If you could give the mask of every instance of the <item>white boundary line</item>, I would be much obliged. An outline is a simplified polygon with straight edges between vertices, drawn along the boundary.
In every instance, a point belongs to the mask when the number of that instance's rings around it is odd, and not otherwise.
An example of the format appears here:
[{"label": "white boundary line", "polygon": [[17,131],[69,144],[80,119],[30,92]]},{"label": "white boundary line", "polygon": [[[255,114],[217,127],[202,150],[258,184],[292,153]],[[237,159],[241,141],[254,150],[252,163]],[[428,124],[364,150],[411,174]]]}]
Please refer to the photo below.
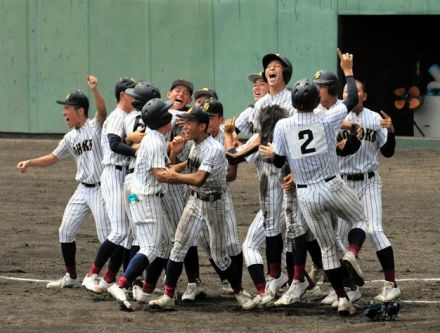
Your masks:
[{"label": "white boundary line", "polygon": [[399,302],[409,304],[440,304],[440,301],[436,301],[420,300],[399,300],[396,302]]},{"label": "white boundary line", "polygon": [[[45,280],[29,278],[21,278],[17,277],[7,276],[0,275],[0,279],[19,281],[27,282],[46,283],[54,281],[55,280]],[[425,282],[439,282],[440,278],[405,278],[401,279],[397,279],[397,282],[416,282],[420,281]],[[367,281],[366,279],[365,283],[382,283],[385,281],[383,280],[375,280]],[[321,284],[323,283],[318,283]]]},{"label": "white boundary line", "polygon": [[11,280],[18,281],[29,282],[46,283],[52,282],[54,280],[44,280],[28,278],[21,278],[6,276],[0,276],[0,279]]}]

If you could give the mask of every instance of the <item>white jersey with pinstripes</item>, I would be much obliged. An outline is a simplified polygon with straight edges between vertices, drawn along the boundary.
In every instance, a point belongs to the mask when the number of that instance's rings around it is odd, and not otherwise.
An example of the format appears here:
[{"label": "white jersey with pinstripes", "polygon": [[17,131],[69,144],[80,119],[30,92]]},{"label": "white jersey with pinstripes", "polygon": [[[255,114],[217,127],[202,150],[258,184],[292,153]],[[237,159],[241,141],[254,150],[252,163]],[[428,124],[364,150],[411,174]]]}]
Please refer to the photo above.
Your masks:
[{"label": "white jersey with pinstripes", "polygon": [[[145,128],[145,133],[147,133],[149,129],[144,127],[145,126],[142,120],[141,113],[140,111],[135,110],[127,114],[127,115],[124,120],[124,131],[126,135],[127,135],[143,128]],[[132,157],[130,160],[129,168],[131,169],[135,167],[136,161],[136,159]]]},{"label": "white jersey with pinstripes", "polygon": [[191,173],[197,172],[197,170],[206,171],[209,175],[204,184],[198,188],[194,186],[191,186],[192,190],[201,194],[206,195],[217,192],[222,192],[226,190],[226,183],[227,163],[224,151],[224,147],[220,143],[210,136],[200,143],[195,143],[192,147],[188,157],[188,167]]},{"label": "white jersey with pinstripes", "polygon": [[339,174],[336,152],[336,134],[340,129],[347,112],[347,107],[343,103],[329,110],[324,116],[317,116],[312,112],[296,112],[292,117],[280,120],[276,125],[274,135],[273,145],[275,154],[285,156],[294,175],[294,178],[297,184],[308,184],[315,183],[333,176]]},{"label": "white jersey with pinstripes", "polygon": [[70,156],[75,160],[77,167],[77,172],[75,178],[78,182],[83,182],[89,184],[94,184],[99,183],[101,174],[103,167],[101,163],[103,154],[100,140],[101,136],[102,127],[96,116],[95,118],[86,120],[83,126],[78,129],[73,129],[67,133],[59,143],[57,147],[52,153],[56,158],[61,159]]},{"label": "white jersey with pinstripes", "polygon": [[[347,121],[360,123],[362,130],[361,145],[359,149],[355,154],[344,157],[339,157],[339,165],[341,174],[352,174],[365,173],[377,170],[379,166],[379,149],[386,143],[388,133],[386,129],[381,127],[380,124],[381,116],[377,113],[366,108],[364,108],[358,115],[354,112],[349,113],[346,118]],[[342,130],[339,134],[338,138],[342,139],[347,137],[350,132],[346,130]]]},{"label": "white jersey with pinstripes", "polygon": [[267,94],[255,103],[254,109],[250,117],[252,121],[254,129],[260,129],[259,118],[260,110],[268,106],[277,105],[287,110],[289,117],[293,115],[295,110],[292,105],[291,96],[291,91],[286,88],[274,95]]},{"label": "white jersey with pinstripes", "polygon": [[139,195],[152,195],[158,193],[164,193],[167,187],[166,184],[157,181],[155,177],[152,177],[151,169],[158,168],[165,168],[169,161],[166,148],[166,137],[156,130],[150,130],[147,136],[143,138],[140,146],[133,177],[133,182],[131,187],[131,191]]},{"label": "white jersey with pinstripes", "polygon": [[114,134],[118,136],[123,140],[126,135],[124,128],[124,121],[128,114],[128,113],[117,107],[107,118],[103,126],[101,140],[104,155],[102,163],[104,166],[111,165],[128,166],[131,158],[114,152],[111,150],[108,138],[108,134]]}]

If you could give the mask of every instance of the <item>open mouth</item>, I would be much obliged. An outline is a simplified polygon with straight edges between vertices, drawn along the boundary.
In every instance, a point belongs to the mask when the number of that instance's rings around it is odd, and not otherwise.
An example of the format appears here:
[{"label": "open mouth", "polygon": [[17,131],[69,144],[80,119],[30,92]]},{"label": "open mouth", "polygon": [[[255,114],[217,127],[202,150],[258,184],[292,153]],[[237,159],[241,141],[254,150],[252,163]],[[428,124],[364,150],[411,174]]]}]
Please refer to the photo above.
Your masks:
[{"label": "open mouth", "polygon": [[182,103],[184,102],[180,99],[178,98],[177,98],[176,97],[175,102]]},{"label": "open mouth", "polygon": [[270,75],[269,73],[269,78],[276,78],[276,74],[275,73],[271,73]]}]

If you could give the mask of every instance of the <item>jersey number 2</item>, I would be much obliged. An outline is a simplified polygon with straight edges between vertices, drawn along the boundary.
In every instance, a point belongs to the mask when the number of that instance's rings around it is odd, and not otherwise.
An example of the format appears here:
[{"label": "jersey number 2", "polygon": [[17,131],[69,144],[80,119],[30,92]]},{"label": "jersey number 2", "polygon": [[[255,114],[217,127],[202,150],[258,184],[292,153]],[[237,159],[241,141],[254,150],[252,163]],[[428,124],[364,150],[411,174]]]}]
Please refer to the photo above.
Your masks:
[{"label": "jersey number 2", "polygon": [[307,147],[313,139],[313,133],[310,129],[306,129],[308,130],[305,130],[298,132],[299,139],[301,140],[307,137],[306,141],[301,145],[301,150],[302,154],[307,154],[311,153],[316,152],[316,149],[314,148],[307,148]]}]

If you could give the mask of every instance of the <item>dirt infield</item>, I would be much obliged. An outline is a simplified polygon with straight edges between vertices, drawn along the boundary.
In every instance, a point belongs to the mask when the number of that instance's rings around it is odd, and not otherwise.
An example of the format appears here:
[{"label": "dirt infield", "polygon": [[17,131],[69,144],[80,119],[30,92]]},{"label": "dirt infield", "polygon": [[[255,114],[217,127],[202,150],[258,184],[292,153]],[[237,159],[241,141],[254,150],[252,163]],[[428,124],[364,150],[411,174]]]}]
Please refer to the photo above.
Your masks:
[{"label": "dirt infield", "polygon": [[[403,295],[400,316],[394,322],[373,322],[359,315],[342,320],[334,310],[316,303],[299,303],[285,309],[264,309],[246,312],[238,308],[234,298],[220,295],[218,281],[204,254],[200,250],[202,278],[209,292],[208,298],[194,304],[178,304],[176,312],[161,312],[139,307],[135,312],[120,312],[118,305],[108,295],[93,295],[82,289],[47,290],[44,283],[7,280],[0,278],[0,332],[105,332],[114,331],[125,332],[166,331],[193,332],[237,332],[250,331],[273,332],[440,332],[440,248],[439,242],[440,190],[440,151],[401,150],[391,159],[382,159],[383,203],[385,229],[394,247],[398,279],[414,279],[400,283]],[[65,205],[76,186],[74,179],[75,167],[71,160],[63,161],[49,168],[31,169],[25,174],[19,174],[15,167],[20,160],[48,153],[56,147],[57,140],[0,139],[0,195],[1,209],[0,276],[48,280],[62,277],[63,266],[58,239],[58,229]],[[258,209],[255,175],[251,166],[240,166],[239,179],[231,187],[239,223],[240,239],[244,239],[247,227]],[[85,274],[98,246],[92,219],[88,219],[81,227],[77,236],[77,264],[80,277]],[[366,242],[361,258],[367,281],[383,278],[370,242]],[[362,290],[363,297],[358,304],[361,311],[382,287],[382,283],[366,283]],[[244,271],[244,285],[247,290],[254,292],[248,273]],[[186,279],[183,274],[178,288],[181,293]],[[435,301],[439,303],[427,304],[413,301]],[[433,281],[419,281],[426,278],[438,279]]]}]

